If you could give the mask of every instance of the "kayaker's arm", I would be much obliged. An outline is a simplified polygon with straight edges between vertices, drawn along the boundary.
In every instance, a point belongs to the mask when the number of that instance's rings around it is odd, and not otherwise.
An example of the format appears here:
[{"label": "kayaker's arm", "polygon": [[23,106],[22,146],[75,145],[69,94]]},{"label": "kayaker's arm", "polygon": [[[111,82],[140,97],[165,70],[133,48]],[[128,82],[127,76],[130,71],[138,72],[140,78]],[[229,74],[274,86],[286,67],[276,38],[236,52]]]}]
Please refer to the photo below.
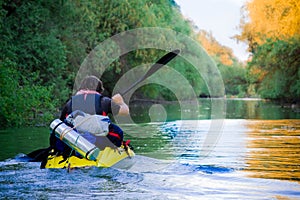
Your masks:
[{"label": "kayaker's arm", "polygon": [[113,102],[120,106],[120,108],[118,114],[119,115],[124,116],[129,115],[129,109],[127,105],[124,101],[121,95],[119,94],[117,94],[113,96],[112,99]]},{"label": "kayaker's arm", "polygon": [[71,109],[71,100],[69,100],[64,106],[61,113],[60,118],[61,121],[65,121],[64,120],[67,116],[67,115],[73,111],[69,110]]}]

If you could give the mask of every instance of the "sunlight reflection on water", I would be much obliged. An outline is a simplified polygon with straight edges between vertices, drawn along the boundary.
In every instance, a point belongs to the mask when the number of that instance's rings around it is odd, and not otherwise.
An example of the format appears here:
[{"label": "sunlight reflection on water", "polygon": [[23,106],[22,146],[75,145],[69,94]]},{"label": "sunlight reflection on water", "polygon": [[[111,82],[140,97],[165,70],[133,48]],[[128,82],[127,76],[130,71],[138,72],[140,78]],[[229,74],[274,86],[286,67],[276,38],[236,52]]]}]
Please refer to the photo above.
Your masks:
[{"label": "sunlight reflection on water", "polygon": [[249,171],[251,177],[269,178],[275,179],[292,180],[300,182],[300,120],[266,120],[262,121],[248,121],[249,132],[247,133],[250,139],[247,145],[250,151],[246,158],[247,167],[245,171]]}]

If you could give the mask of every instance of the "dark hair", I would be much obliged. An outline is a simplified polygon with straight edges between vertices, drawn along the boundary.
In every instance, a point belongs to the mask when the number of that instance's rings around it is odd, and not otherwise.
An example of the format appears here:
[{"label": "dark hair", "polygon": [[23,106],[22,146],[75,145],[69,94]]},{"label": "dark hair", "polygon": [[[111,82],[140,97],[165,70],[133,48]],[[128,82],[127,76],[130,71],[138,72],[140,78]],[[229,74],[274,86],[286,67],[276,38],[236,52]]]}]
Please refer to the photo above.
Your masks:
[{"label": "dark hair", "polygon": [[87,76],[81,83],[79,89],[80,90],[92,90],[96,91],[100,93],[102,93],[104,90],[103,86],[102,81],[95,76]]}]

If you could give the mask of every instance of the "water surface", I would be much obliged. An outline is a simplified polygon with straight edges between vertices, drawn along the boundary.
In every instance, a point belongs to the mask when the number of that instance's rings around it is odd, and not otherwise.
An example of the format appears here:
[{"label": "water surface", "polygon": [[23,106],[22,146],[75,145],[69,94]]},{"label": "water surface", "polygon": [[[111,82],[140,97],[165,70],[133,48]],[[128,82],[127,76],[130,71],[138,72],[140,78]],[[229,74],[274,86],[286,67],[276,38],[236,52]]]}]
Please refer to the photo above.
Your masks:
[{"label": "water surface", "polygon": [[[66,169],[39,169],[39,163],[27,162],[24,154],[36,148],[47,146],[49,132],[48,128],[27,129],[13,129],[1,131],[0,136],[2,149],[0,165],[0,198],[15,199],[76,199],[80,198],[93,199],[298,199],[300,195],[300,161],[299,157],[300,141],[300,120],[295,118],[299,114],[291,109],[287,115],[287,109],[275,104],[264,103],[260,101],[250,101],[250,103],[240,102],[229,107],[231,113],[227,113],[227,119],[224,120],[222,133],[218,134],[216,146],[210,149],[209,154],[202,154],[206,150],[204,141],[208,134],[214,134],[210,130],[212,119],[176,119],[176,115],[166,122],[148,123],[141,124],[139,129],[129,124],[125,125],[127,130],[126,139],[130,139],[137,155],[135,165],[129,170],[91,168],[75,169],[68,173]],[[204,117],[209,112],[209,102],[202,104],[201,111]],[[270,116],[272,111],[276,117],[267,120],[265,116]],[[250,110],[256,107],[262,110],[259,111]],[[170,110],[177,110],[169,105]]]}]

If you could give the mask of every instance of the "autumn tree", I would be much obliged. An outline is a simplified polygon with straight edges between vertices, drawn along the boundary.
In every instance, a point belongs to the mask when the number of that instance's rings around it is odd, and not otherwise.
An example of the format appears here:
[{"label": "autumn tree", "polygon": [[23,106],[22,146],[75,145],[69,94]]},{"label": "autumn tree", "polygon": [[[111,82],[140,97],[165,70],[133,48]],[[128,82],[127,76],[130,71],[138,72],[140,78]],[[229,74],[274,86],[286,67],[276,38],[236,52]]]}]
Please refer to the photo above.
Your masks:
[{"label": "autumn tree", "polygon": [[300,34],[300,2],[297,0],[252,0],[245,3],[243,17],[240,27],[242,31],[241,35],[237,36],[237,39],[249,43],[249,49],[252,53],[256,46],[261,44],[265,42],[267,38],[275,38],[282,39],[291,37]]},{"label": "autumn tree", "polygon": [[242,31],[241,35],[237,36],[237,39],[248,43],[250,52],[252,52],[252,59],[248,66],[248,75],[250,84],[250,88],[255,88],[256,92],[263,98],[278,99],[285,101],[294,102],[300,100],[299,87],[300,73],[299,69],[300,63],[300,3],[296,0],[253,0],[246,3],[244,9],[244,17],[240,26]]},{"label": "autumn tree", "polygon": [[228,96],[238,96],[242,97],[246,96],[248,82],[246,79],[246,70],[242,63],[241,64],[233,54],[232,49],[220,44],[214,37],[211,32],[208,32],[204,30],[200,30],[197,34],[197,39],[210,56],[214,59],[221,74],[224,82],[225,87],[225,91]]},{"label": "autumn tree", "polygon": [[215,57],[223,64],[229,66],[233,64],[233,60],[235,59],[233,53],[231,49],[227,47],[220,44],[214,37],[211,32],[208,32],[204,30],[200,30],[197,35],[197,40],[201,43],[202,47],[206,50],[209,55]]}]

